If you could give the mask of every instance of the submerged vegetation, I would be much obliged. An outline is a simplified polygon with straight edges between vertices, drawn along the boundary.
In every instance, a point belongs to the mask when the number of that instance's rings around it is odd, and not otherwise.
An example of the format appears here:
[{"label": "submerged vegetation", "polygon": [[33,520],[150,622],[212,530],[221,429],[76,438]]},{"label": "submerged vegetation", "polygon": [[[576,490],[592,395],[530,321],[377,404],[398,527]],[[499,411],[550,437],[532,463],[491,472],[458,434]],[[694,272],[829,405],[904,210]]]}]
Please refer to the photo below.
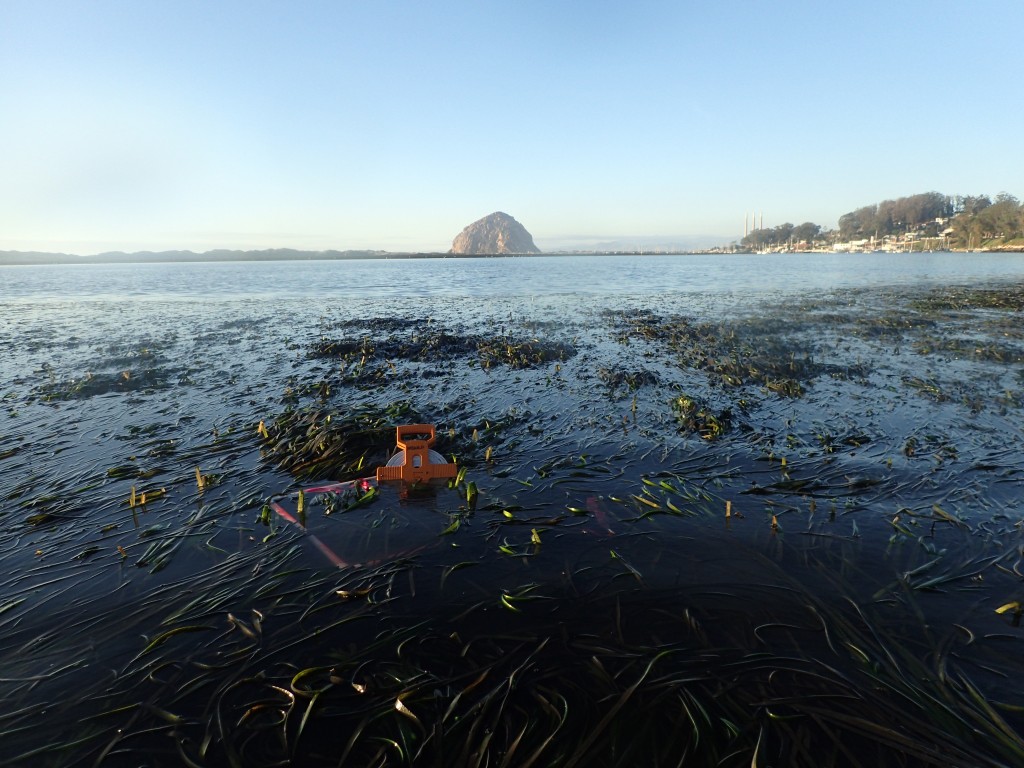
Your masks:
[{"label": "submerged vegetation", "polygon": [[401,401],[390,404],[386,410],[367,408],[353,412],[338,412],[313,406],[286,409],[267,426],[263,421],[258,429],[264,439],[263,456],[299,479],[333,479],[348,480],[369,472],[376,466],[385,464],[394,448],[394,426],[401,423],[420,423],[408,402]]},{"label": "submerged vegetation", "polygon": [[[44,318],[20,317],[15,379],[3,382],[0,496],[11,536],[0,547],[6,575],[0,604],[1,726],[6,761],[36,766],[188,765],[193,766],[611,766],[666,765],[1004,766],[1024,763],[1021,606],[1024,602],[1024,459],[1019,448],[1024,367],[1020,286],[939,289],[907,297],[868,292],[749,308],[750,315],[727,317],[689,302],[652,311],[640,299],[591,308],[434,305],[383,319],[370,301],[339,308],[284,306],[254,321],[249,307],[211,323],[203,308],[169,319],[144,306],[115,320],[85,317],[76,339],[56,337]],[[384,486],[373,492],[296,494],[307,483],[367,477],[393,453],[396,424],[436,423],[439,453],[460,466],[458,477],[427,492]],[[294,494],[293,523],[270,506],[284,491]]]},{"label": "submerged vegetation", "polygon": [[503,365],[513,368],[533,368],[548,362],[566,360],[577,353],[572,344],[556,341],[542,341],[536,338],[514,337],[508,334],[493,336],[466,335],[429,325],[425,327],[418,323],[405,324],[389,319],[369,321],[364,325],[375,335],[390,330],[402,331],[376,340],[365,334],[361,339],[322,339],[312,346],[310,354],[315,357],[332,357],[362,367],[373,361],[437,362],[448,362],[456,358],[475,358],[484,369],[494,365]]}]

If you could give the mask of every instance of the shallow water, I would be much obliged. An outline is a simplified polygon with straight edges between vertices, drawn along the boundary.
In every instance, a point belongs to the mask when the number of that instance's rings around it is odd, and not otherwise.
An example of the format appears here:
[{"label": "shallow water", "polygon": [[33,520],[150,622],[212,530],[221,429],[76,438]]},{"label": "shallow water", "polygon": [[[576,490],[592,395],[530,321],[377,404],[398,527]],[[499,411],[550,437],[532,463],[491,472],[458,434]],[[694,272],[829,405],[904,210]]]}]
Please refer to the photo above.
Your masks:
[{"label": "shallow water", "polygon": [[600,297],[633,295],[647,299],[698,295],[760,301],[772,296],[814,295],[825,296],[849,289],[955,284],[1024,278],[1024,261],[1019,254],[971,254],[936,252],[910,256],[887,254],[823,254],[770,257],[756,255],[596,256],[546,256],[515,258],[467,258],[262,262],[167,263],[163,264],[0,267],[4,302],[154,301],[208,299],[247,301],[304,298],[337,301],[351,298],[460,297],[523,299],[551,295]]},{"label": "shallow water", "polygon": [[[809,604],[852,633],[862,611],[881,660],[897,646],[910,654],[895,667],[942,683],[947,666],[965,675],[993,701],[1019,706],[1020,630],[999,607],[1021,596],[1024,343],[1018,305],[989,306],[956,285],[1019,297],[1024,261],[1015,256],[931,254],[900,261],[872,255],[772,262],[760,257],[567,258],[3,268],[0,337],[0,492],[8,534],[0,543],[5,576],[0,606],[0,689],[13,712],[1,721],[10,754],[58,765],[126,762],[139,750],[153,754],[152,764],[178,764],[180,749],[197,761],[205,738],[207,764],[230,764],[232,733],[209,729],[213,711],[252,675],[286,684],[297,670],[345,663],[386,664],[415,626],[430,628],[416,637],[518,637],[523,649],[559,635],[571,638],[548,663],[574,670],[587,643],[617,649],[604,660],[671,644],[694,630],[661,624],[663,615],[703,617],[702,643],[736,663],[758,653],[849,669],[850,660],[806,613]],[[480,499],[468,505],[465,485],[406,502],[391,488],[366,507],[326,518],[314,506],[308,532],[260,515],[266,499],[299,486],[255,429],[299,412],[340,419],[405,403],[409,414],[438,424],[441,448],[466,466]],[[735,738],[740,751],[758,741],[758,711],[749,711]],[[306,754],[310,765],[338,761],[312,736]],[[334,569],[312,537],[359,567]],[[673,405],[682,395],[701,406],[687,422]],[[254,692],[238,704],[246,738]],[[801,626],[799,642],[766,627]],[[371,604],[336,596],[365,589]],[[82,713],[110,713],[78,726]],[[928,660],[922,674],[909,658]]]}]

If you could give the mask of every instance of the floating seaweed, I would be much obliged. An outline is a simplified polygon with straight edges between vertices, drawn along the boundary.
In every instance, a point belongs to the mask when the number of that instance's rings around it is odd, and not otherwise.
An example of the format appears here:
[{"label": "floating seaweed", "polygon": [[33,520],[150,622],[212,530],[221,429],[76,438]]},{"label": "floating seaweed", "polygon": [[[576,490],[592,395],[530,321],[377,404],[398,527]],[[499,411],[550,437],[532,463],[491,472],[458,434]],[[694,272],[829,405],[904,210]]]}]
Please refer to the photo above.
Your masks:
[{"label": "floating seaweed", "polygon": [[369,408],[347,411],[314,407],[288,409],[269,422],[262,422],[264,436],[262,450],[265,458],[300,479],[348,479],[370,473],[375,467],[386,463],[394,449],[394,427],[401,423],[422,423],[423,419],[416,414],[408,401],[397,401],[382,409]]},{"label": "floating seaweed", "polygon": [[317,358],[338,358],[347,363],[358,359],[360,367],[372,361],[447,362],[460,357],[472,357],[478,359],[481,366],[504,365],[514,369],[528,369],[550,362],[567,360],[576,354],[576,350],[571,344],[555,341],[543,341],[537,338],[519,338],[508,335],[492,337],[476,335],[463,335],[432,327],[425,329],[415,326],[407,335],[382,338],[371,341],[368,336],[358,340],[348,339],[321,339],[311,346],[310,355]]},{"label": "floating seaweed", "polygon": [[687,431],[695,432],[708,441],[719,438],[729,429],[732,419],[732,413],[730,409],[724,409],[715,413],[707,406],[685,394],[677,396],[672,402],[672,408],[676,412],[681,428]]}]

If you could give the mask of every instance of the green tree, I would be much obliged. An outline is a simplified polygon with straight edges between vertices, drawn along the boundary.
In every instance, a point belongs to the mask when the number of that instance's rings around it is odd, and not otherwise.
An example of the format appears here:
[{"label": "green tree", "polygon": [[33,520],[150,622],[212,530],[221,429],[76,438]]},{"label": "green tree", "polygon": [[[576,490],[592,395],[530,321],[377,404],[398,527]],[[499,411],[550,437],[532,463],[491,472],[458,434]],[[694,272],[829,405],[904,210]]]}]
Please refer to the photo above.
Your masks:
[{"label": "green tree", "polygon": [[838,223],[838,236],[840,240],[849,240],[853,239],[857,233],[857,220],[852,212],[840,216]]},{"label": "green tree", "polygon": [[806,222],[795,227],[792,233],[793,239],[798,242],[812,243],[821,236],[822,226],[810,222]]},{"label": "green tree", "polygon": [[845,240],[862,239],[873,234],[876,224],[877,208],[874,204],[856,209],[856,210],[840,217],[839,221],[840,233],[841,238]]},{"label": "green tree", "polygon": [[996,198],[996,202],[982,209],[975,217],[980,224],[979,228],[981,236],[986,239],[997,238],[1011,239],[1021,236],[1021,206],[1017,198],[1006,193],[1000,193]]},{"label": "green tree", "polygon": [[791,240],[793,235],[794,225],[788,222],[778,226],[773,229],[773,240],[776,245],[783,245],[789,243]]},{"label": "green tree", "polygon": [[991,205],[992,203],[989,197],[985,195],[977,196],[965,196],[958,198],[959,208],[959,212],[965,213],[969,215],[975,215],[985,208]]},{"label": "green tree", "polygon": [[900,201],[887,200],[880,203],[877,208],[873,227],[870,233],[878,237],[882,237],[893,233],[902,223],[902,214],[900,210]]}]

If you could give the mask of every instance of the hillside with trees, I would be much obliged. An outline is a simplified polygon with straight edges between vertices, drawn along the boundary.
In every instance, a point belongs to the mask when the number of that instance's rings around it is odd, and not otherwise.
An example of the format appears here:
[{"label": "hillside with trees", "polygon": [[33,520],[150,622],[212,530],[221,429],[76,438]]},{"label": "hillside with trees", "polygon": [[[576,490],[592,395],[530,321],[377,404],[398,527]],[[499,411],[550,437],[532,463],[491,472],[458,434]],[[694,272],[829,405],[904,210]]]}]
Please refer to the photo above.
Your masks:
[{"label": "hillside with trees", "polygon": [[798,225],[787,223],[771,228],[755,229],[746,236],[741,243],[744,248],[757,251],[785,248],[793,250],[811,250],[814,246],[826,246],[830,231],[825,231],[820,225],[808,222]]},{"label": "hillside with trees", "polygon": [[952,219],[950,240],[954,247],[971,249],[982,248],[993,250],[1024,250],[1024,205],[1015,196],[1001,192],[992,202],[987,196],[962,198],[961,211]]},{"label": "hillside with trees", "polygon": [[893,200],[886,200],[874,205],[865,206],[839,217],[838,239],[846,241],[868,238],[881,239],[887,236],[902,234],[924,227],[928,228],[932,236],[938,235],[939,223],[951,218],[955,212],[954,199],[934,191]]},{"label": "hillside with trees", "polygon": [[743,250],[770,251],[877,249],[895,251],[949,249],[1024,250],[1024,205],[1014,196],[1004,192],[991,199],[988,195],[968,196],[949,196],[933,191],[864,206],[839,217],[837,230],[828,230],[809,222],[796,226],[789,223],[752,231],[740,242]]}]

